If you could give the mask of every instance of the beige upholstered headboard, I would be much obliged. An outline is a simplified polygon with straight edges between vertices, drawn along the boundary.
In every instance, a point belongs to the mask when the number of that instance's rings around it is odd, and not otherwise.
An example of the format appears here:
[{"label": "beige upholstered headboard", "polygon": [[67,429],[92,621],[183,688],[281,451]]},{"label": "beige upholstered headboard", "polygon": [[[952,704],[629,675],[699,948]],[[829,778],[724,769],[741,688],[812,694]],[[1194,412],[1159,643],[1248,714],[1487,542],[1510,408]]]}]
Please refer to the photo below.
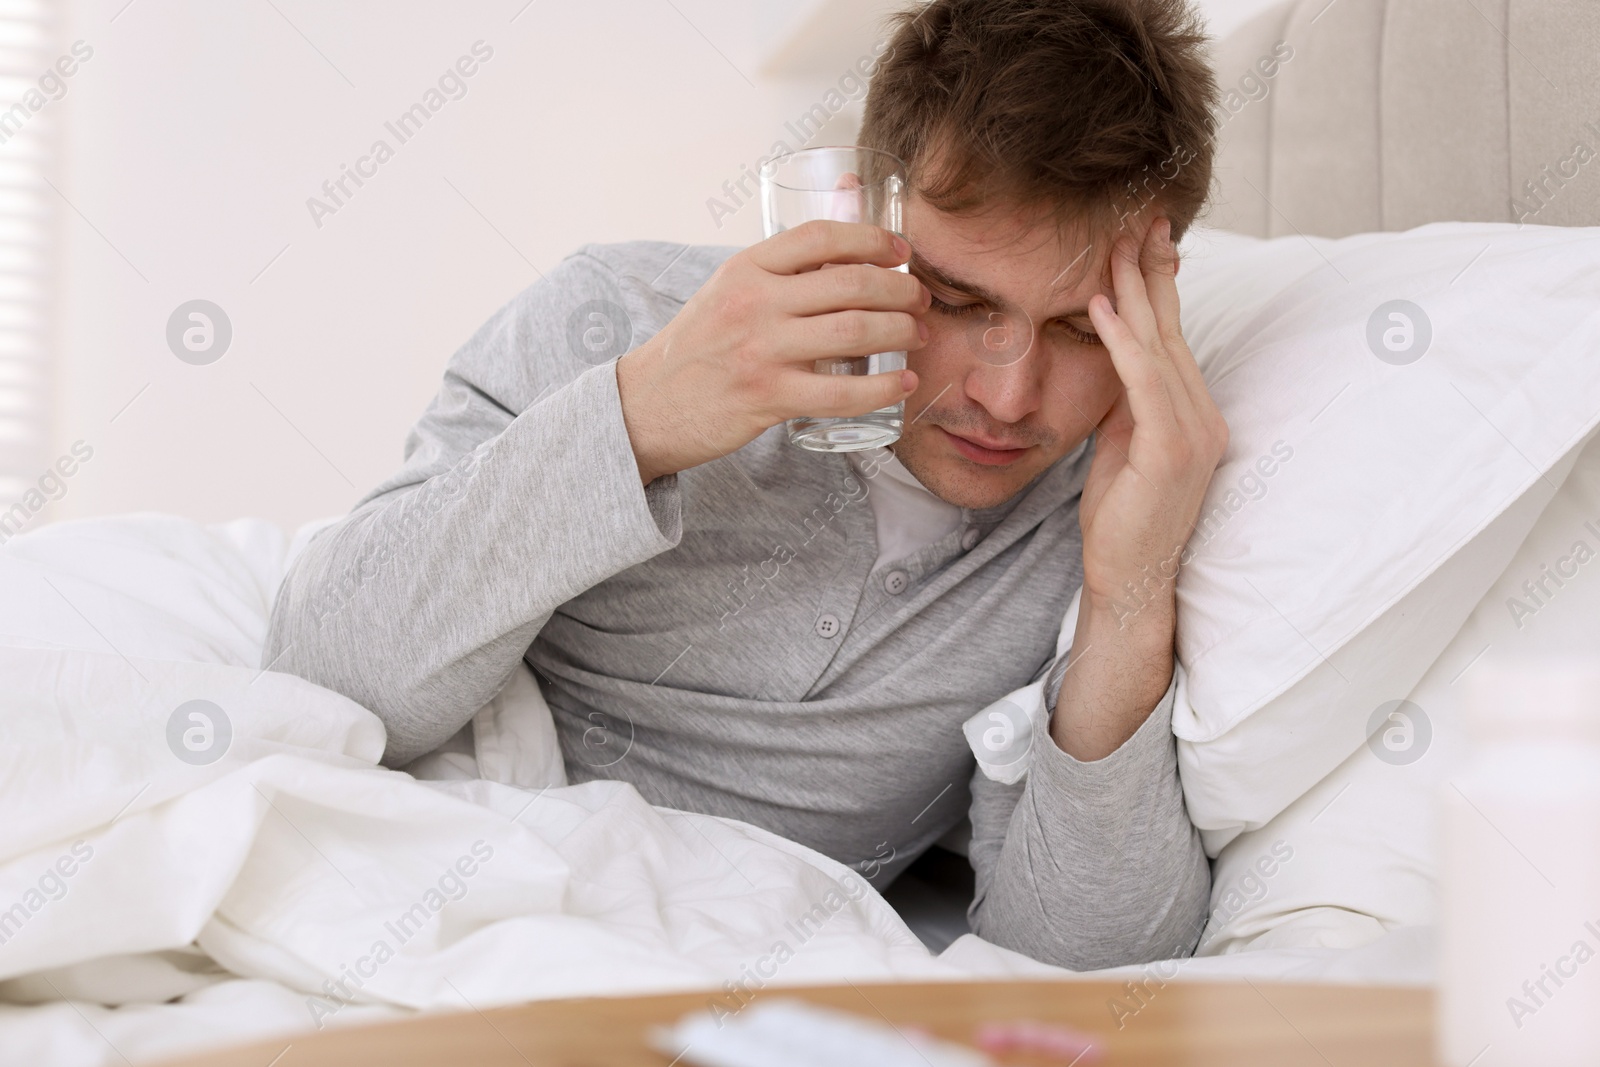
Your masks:
[{"label": "beige upholstered headboard", "polygon": [[1239,29],[1216,46],[1216,71],[1229,108],[1221,131],[1216,189],[1207,224],[1261,237],[1305,233],[1339,237],[1363,231],[1398,230],[1437,221],[1519,221],[1550,225],[1600,225],[1600,0],[1288,0]]}]

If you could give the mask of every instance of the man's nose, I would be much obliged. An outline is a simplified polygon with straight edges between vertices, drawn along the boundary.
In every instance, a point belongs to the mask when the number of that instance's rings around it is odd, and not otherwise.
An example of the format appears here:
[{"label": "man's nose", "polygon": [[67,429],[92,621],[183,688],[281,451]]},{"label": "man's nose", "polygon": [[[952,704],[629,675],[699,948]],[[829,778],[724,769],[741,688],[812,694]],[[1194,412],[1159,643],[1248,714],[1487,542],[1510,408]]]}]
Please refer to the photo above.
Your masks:
[{"label": "man's nose", "polygon": [[965,382],[967,395],[998,421],[1014,424],[1040,407],[1043,383],[1040,371],[1040,361],[1034,350],[1037,343],[1036,333],[1028,323],[1008,315],[1004,322],[993,318],[981,332],[975,331],[972,339],[973,357]]}]

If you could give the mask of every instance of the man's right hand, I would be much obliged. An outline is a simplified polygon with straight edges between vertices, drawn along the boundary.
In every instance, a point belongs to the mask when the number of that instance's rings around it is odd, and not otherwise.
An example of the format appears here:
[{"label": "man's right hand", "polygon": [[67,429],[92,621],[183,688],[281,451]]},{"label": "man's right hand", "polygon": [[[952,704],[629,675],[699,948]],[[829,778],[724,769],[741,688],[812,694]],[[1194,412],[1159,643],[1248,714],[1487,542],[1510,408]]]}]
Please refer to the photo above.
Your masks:
[{"label": "man's right hand", "polygon": [[811,221],[761,242],[729,258],[658,334],[620,359],[616,371],[624,419],[643,483],[727,455],[778,423],[794,417],[843,417],[863,414],[905,400],[917,387],[914,371],[894,371],[862,376],[815,373],[814,360],[918,349],[926,342],[927,329],[921,320],[932,296],[917,278],[888,268],[907,262],[911,250],[904,239],[872,224]]}]

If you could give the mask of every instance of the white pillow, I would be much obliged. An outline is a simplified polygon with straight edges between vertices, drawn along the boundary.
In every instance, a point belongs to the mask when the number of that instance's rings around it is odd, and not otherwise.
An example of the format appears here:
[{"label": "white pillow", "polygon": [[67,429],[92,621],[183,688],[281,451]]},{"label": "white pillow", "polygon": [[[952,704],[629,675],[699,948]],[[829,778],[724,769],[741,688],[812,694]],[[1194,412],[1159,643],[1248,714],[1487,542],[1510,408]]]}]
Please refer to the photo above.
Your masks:
[{"label": "white pillow", "polygon": [[1241,832],[1260,828],[1353,755],[1376,705],[1411,691],[1448,643],[1537,519],[1582,442],[1600,419],[1600,230],[1448,222],[1401,233],[1263,240],[1200,232],[1187,242],[1179,281],[1187,336],[1230,427],[1230,448],[1216,475],[1179,578],[1178,654],[1184,670],[1173,719],[1187,800],[1212,855]]},{"label": "white pillow", "polygon": [[11,539],[0,551],[0,642],[41,647],[75,648],[162,660],[258,666],[273,600],[290,556],[290,540],[277,525],[253,518],[207,526],[177,516],[149,513],[55,523]]},{"label": "white pillow", "polygon": [[[172,514],[142,513],[55,523],[12,539],[0,551],[0,645],[53,649],[81,649],[139,659],[258,668],[275,596],[289,565],[313,536],[337,520],[329,518],[306,523],[290,538],[277,525],[256,518],[206,526]],[[522,663],[502,690],[445,749],[426,755],[406,768],[420,778],[479,777],[534,790],[565,784],[564,768],[550,713],[531,671]]]},{"label": "white pillow", "polygon": [[248,518],[207,525],[180,516],[158,513],[134,513],[47,524],[0,545],[0,643],[33,647],[74,648],[168,661],[224,664],[254,668],[259,665],[275,596],[286,570],[311,538],[338,519],[326,518],[304,524],[291,535],[267,520]]},{"label": "white pillow", "polygon": [[[1355,750],[1337,769],[1259,829],[1244,833],[1221,851],[1214,865],[1213,912],[1200,949],[1207,954],[1280,947],[1348,947],[1368,943],[1390,928],[1435,922],[1435,826],[1437,802],[1464,753],[1462,696],[1475,672],[1498,659],[1565,653],[1600,660],[1600,438],[1586,445],[1556,496],[1445,649],[1412,690],[1389,693],[1383,704],[1350,708],[1340,721],[1365,720],[1344,741]],[[1405,718],[1384,716],[1370,737],[1367,728],[1382,709]],[[1265,875],[1256,865],[1263,855],[1273,858]],[[1403,697],[1411,706],[1387,706]]]}]

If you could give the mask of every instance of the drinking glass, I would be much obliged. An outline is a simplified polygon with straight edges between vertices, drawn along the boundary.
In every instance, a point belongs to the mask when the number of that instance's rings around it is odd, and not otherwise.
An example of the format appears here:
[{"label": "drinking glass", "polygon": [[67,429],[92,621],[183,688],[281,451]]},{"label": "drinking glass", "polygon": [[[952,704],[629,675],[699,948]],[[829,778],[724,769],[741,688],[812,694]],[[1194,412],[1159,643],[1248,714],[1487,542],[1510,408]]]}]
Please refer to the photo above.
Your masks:
[{"label": "drinking glass", "polygon": [[[892,153],[856,146],[827,146],[803,149],[772,158],[760,167],[764,231],[767,238],[813,219],[870,223],[899,234],[903,225],[905,166]],[[799,447],[822,452],[849,452],[885,446],[899,439],[903,427],[904,401],[860,415],[845,417],[799,417],[787,420],[788,440]],[[863,375],[902,370],[906,365],[906,351],[890,351],[859,357],[817,359],[814,366],[817,373]],[[907,273],[907,264],[890,268]]]}]

